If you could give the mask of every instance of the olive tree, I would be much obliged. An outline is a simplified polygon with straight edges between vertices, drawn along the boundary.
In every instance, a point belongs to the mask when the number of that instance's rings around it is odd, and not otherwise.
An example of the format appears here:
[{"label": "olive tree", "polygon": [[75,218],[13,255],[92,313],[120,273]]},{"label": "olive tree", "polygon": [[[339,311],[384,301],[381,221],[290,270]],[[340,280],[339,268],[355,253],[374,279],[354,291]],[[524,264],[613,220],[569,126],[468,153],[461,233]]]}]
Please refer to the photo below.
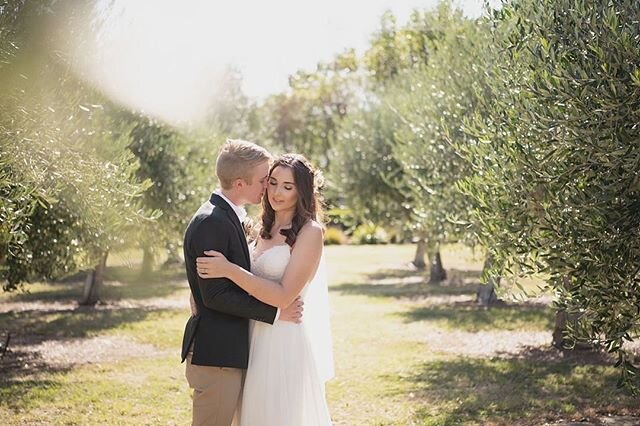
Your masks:
[{"label": "olive tree", "polygon": [[470,165],[458,152],[459,146],[467,143],[467,135],[461,130],[465,119],[479,106],[477,91],[482,89],[484,59],[483,54],[486,44],[486,28],[479,22],[462,17],[461,11],[453,8],[447,3],[442,3],[435,11],[424,15],[429,28],[441,35],[436,38],[429,39],[426,45],[431,53],[428,63],[404,71],[390,84],[382,97],[383,104],[398,117],[392,154],[401,166],[410,183],[409,188],[413,189],[413,201],[411,207],[419,218],[433,257],[432,281],[436,281],[445,276],[439,257],[440,244],[463,241],[473,245],[475,241],[473,229],[468,226],[470,204],[467,197],[460,192],[457,186],[458,182],[472,173]]},{"label": "olive tree", "polygon": [[640,238],[639,190],[640,138],[640,46],[637,41],[640,36],[640,9],[635,1],[575,0],[513,0],[495,12],[491,21],[494,31],[493,47],[499,56],[487,77],[492,97],[467,132],[475,137],[475,144],[469,145],[466,155],[476,172],[462,187],[474,200],[474,216],[484,243],[507,272],[516,275],[540,272],[548,274],[550,286],[556,291],[558,307],[574,317],[566,336],[569,343],[584,342],[603,345],[610,352],[618,355],[622,384],[638,389],[637,369],[624,349],[624,343],[637,337],[640,300]]},{"label": "olive tree", "polygon": [[99,276],[108,252],[127,243],[128,237],[134,236],[138,223],[151,217],[138,205],[139,197],[148,185],[135,177],[136,161],[123,150],[122,129],[111,115],[112,107],[102,96],[69,73],[68,58],[48,46],[44,36],[40,31],[57,12],[54,2],[10,2],[1,9],[0,53],[4,64],[0,71],[0,84],[6,91],[0,102],[0,184],[2,225],[0,229],[1,258],[0,271],[5,290],[15,290],[22,282],[39,278],[51,278],[96,265],[90,272],[84,303],[95,303],[100,282],[94,278]]}]

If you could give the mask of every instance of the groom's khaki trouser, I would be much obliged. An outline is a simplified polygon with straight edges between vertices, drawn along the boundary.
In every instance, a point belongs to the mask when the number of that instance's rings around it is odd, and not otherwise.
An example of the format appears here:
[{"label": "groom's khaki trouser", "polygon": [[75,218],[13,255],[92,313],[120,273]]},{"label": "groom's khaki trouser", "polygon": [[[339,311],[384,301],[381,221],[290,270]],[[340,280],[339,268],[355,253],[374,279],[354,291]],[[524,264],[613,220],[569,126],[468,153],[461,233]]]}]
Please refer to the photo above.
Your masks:
[{"label": "groom's khaki trouser", "polygon": [[243,370],[234,368],[192,365],[191,361],[192,355],[188,354],[185,374],[188,382],[193,391],[193,413],[192,426],[231,426],[238,403],[242,386]]}]

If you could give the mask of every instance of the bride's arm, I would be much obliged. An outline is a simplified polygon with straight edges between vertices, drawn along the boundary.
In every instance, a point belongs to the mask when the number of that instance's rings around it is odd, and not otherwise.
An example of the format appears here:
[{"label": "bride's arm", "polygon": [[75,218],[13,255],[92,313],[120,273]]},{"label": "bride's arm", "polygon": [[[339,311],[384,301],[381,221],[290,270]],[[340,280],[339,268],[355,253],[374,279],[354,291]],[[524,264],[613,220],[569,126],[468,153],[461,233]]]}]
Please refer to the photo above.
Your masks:
[{"label": "bride's arm", "polygon": [[291,257],[280,283],[259,277],[219,256],[198,260],[199,275],[204,278],[210,278],[223,276],[228,278],[253,296],[265,303],[284,309],[291,304],[314,275],[318,266],[322,252],[323,240],[323,232],[321,226],[313,221],[302,228],[298,236],[292,252]]}]

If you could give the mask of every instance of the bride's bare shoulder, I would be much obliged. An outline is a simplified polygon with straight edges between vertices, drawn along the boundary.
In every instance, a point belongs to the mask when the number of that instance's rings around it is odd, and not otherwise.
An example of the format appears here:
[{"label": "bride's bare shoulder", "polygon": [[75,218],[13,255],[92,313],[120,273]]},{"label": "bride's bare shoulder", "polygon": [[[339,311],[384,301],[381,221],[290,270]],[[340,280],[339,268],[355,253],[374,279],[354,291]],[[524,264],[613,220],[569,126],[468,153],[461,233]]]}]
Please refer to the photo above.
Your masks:
[{"label": "bride's bare shoulder", "polygon": [[323,234],[324,232],[324,227],[318,222],[314,220],[308,220],[303,226],[300,231],[300,234],[305,233],[317,234],[318,233]]},{"label": "bride's bare shoulder", "polygon": [[300,230],[298,234],[298,238],[300,241],[304,241],[314,245],[316,244],[316,241],[323,241],[324,237],[324,229],[322,225],[316,221],[312,220],[308,220],[303,226]]}]

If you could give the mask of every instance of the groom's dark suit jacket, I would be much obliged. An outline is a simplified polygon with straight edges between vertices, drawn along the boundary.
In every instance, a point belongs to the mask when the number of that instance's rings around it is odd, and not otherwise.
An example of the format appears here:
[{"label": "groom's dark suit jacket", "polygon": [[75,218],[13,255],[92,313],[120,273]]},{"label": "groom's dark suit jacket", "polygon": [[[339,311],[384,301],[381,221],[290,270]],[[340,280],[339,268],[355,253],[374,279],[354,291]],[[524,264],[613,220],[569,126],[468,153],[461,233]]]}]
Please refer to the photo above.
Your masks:
[{"label": "groom's dark suit jacket", "polygon": [[215,250],[224,254],[228,260],[248,270],[250,269],[250,257],[243,229],[236,214],[228,203],[221,197],[214,193],[209,201],[203,204],[192,219],[186,230],[184,242],[184,255],[188,282],[198,308],[198,314],[190,318],[186,324],[182,347],[182,362],[186,357],[190,346],[193,342],[192,364],[210,366],[229,367],[246,369],[248,364],[249,351],[248,318],[268,323],[274,323],[277,309],[256,299],[226,278],[202,279],[196,273],[196,258],[204,255],[204,250]]}]

